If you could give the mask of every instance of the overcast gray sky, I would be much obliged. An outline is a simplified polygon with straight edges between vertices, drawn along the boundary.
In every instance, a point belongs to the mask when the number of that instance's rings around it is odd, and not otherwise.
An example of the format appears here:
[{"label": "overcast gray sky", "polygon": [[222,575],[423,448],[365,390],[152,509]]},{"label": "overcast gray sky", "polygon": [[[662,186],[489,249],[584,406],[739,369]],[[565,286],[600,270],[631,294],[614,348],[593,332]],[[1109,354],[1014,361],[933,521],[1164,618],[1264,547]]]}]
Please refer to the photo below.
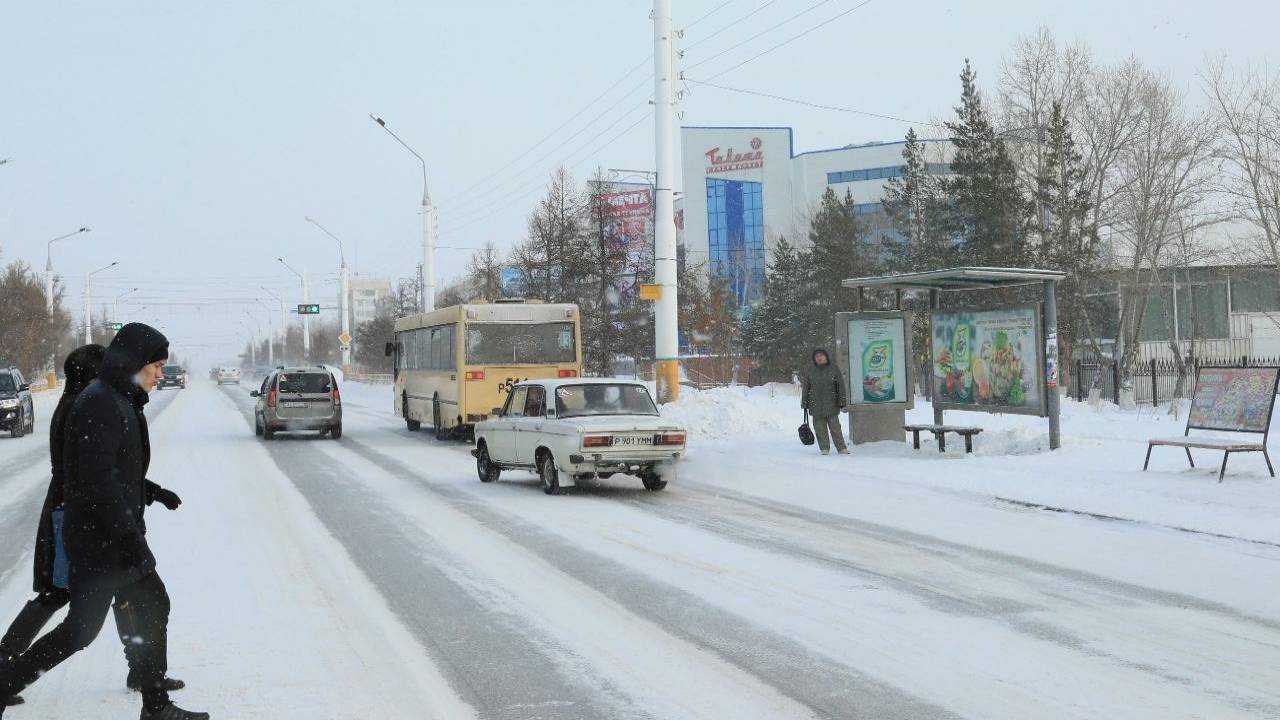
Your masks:
[{"label": "overcast gray sky", "polygon": [[[505,247],[523,238],[524,218],[553,166],[563,161],[582,179],[595,167],[652,168],[653,123],[646,117],[652,44],[649,2],[471,0],[462,2],[268,0],[185,3],[156,0],[64,0],[7,6],[0,55],[0,156],[13,160],[0,168],[0,252],[42,268],[47,240],[86,224],[94,231],[55,246],[54,267],[68,279],[69,303],[79,314],[83,272],[119,260],[118,268],[94,277],[95,305],[137,286],[127,318],[162,324],[180,348],[214,362],[231,357],[243,310],[222,304],[179,307],[162,302],[260,296],[262,283],[298,302],[297,282],[274,260],[278,254],[316,278],[313,297],[329,302],[336,294],[337,246],[302,219],[311,214],[346,241],[349,261],[362,275],[408,276],[420,257],[420,169],[415,160],[369,120],[378,113],[428,160],[431,190],[440,212],[439,276],[446,281],[463,269],[470,248],[490,239]],[[1207,55],[1260,61],[1272,50],[1280,9],[1262,0],[1203,3],[1122,0],[919,2],[875,0],[847,14],[860,0],[673,0],[675,27],[686,27],[683,65],[691,78],[712,76],[830,18],[840,17],[798,41],[722,75],[716,83],[914,119],[941,118],[957,100],[959,66],[968,56],[988,89],[998,76],[1000,60],[1017,38],[1047,24],[1063,41],[1084,40],[1103,63],[1133,54],[1195,92],[1197,71]],[[680,124],[793,126],[797,152],[902,136],[905,125],[692,86]],[[768,28],[817,3],[817,8],[774,30]]]}]

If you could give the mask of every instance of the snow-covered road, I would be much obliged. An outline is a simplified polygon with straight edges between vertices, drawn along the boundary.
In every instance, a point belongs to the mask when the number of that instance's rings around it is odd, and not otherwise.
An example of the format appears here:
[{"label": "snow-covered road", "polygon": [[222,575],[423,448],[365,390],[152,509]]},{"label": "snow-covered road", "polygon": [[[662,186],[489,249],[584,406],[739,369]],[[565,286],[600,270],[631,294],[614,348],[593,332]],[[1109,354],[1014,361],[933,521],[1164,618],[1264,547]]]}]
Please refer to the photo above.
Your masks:
[{"label": "snow-covered road", "polygon": [[[387,389],[347,386],[343,439],[285,438],[267,444],[253,436],[247,388],[196,383],[187,391],[158,393],[150,408],[155,456],[150,476],[184,496],[179,512],[149,509],[150,540],[173,598],[171,672],[189,681],[180,703],[225,718],[576,718],[877,718],[1280,718],[1280,551],[1278,547],[1012,507],[975,494],[924,486],[912,476],[938,464],[877,457],[836,498],[820,463],[848,460],[804,455],[788,459],[750,439],[709,441],[684,463],[679,481],[663,493],[647,494],[637,482],[614,478],[561,497],[544,496],[532,475],[509,473],[496,486],[478,483],[467,447],[411,433],[390,413]],[[16,612],[30,590],[30,540],[47,473],[43,434],[0,446],[0,623]],[[109,632],[25,694],[29,702],[5,718],[128,717],[138,702],[122,690],[125,668],[119,649]]]}]

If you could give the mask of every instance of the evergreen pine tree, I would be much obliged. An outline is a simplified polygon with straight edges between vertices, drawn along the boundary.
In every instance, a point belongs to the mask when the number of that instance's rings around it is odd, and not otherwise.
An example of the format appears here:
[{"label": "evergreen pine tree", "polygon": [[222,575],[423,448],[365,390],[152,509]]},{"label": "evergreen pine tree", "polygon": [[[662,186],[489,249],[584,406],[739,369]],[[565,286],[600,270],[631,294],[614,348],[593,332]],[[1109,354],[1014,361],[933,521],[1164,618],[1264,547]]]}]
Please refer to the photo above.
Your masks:
[{"label": "evergreen pine tree", "polygon": [[929,173],[925,147],[919,140],[915,131],[912,127],[908,132],[902,155],[904,162],[902,175],[890,179],[886,184],[882,204],[886,215],[897,233],[897,237],[882,239],[883,253],[886,264],[885,270],[897,272],[937,269],[954,265],[954,247],[941,222],[940,188],[938,178]]},{"label": "evergreen pine tree", "polygon": [[1016,170],[1003,139],[998,136],[984,107],[976,85],[976,76],[967,58],[961,76],[962,89],[961,104],[956,108],[957,120],[945,123],[951,133],[955,151],[951,164],[953,175],[942,182],[948,201],[948,230],[961,241],[961,257],[965,264],[1000,266],[1023,266],[1030,260],[1025,243],[1026,203],[1018,188]]},{"label": "evergreen pine tree", "polygon": [[762,298],[751,310],[743,322],[742,341],[746,353],[757,360],[765,372],[766,377],[773,380],[788,380],[792,372],[803,369],[809,343],[804,333],[804,317],[811,311],[803,305],[810,286],[809,254],[798,249],[784,237],[780,237],[772,251]]},{"label": "evergreen pine tree", "polygon": [[834,316],[835,312],[855,310],[856,305],[856,291],[842,287],[843,280],[875,274],[877,267],[878,248],[873,247],[862,224],[858,220],[852,195],[848,191],[841,200],[829,186],[824,193],[818,211],[810,222],[808,261],[808,283],[805,287],[804,305],[809,311],[804,320],[803,325],[809,345],[830,346],[834,341]]}]

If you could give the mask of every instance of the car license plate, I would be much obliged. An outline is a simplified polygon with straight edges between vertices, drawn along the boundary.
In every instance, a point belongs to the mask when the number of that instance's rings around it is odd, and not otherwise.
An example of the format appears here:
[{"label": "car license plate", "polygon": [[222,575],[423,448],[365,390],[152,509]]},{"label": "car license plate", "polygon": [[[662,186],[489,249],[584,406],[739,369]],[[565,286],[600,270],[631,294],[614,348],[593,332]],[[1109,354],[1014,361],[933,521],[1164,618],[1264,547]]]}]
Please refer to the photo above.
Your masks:
[{"label": "car license plate", "polygon": [[653,436],[614,436],[612,446],[653,446]]},{"label": "car license plate", "polygon": [[305,402],[287,402],[283,403],[283,407],[290,408],[305,408],[309,405]]}]

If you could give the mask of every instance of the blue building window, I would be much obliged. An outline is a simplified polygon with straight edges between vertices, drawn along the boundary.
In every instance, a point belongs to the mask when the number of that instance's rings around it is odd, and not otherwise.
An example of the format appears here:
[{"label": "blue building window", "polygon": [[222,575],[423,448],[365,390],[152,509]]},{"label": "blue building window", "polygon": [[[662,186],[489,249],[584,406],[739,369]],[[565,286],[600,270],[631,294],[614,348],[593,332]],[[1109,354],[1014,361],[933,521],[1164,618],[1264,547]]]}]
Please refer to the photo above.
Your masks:
[{"label": "blue building window", "polygon": [[708,178],[706,182],[707,202],[709,259],[712,271],[726,279],[741,306],[745,307],[755,302],[761,296],[765,275],[764,227],[761,183]]},{"label": "blue building window", "polygon": [[[884,167],[832,172],[827,173],[827,181],[828,185],[843,183],[894,178],[902,176],[905,170],[905,166],[888,166]],[[932,175],[942,175],[953,174],[949,163],[928,163],[926,167],[927,172]]]}]

